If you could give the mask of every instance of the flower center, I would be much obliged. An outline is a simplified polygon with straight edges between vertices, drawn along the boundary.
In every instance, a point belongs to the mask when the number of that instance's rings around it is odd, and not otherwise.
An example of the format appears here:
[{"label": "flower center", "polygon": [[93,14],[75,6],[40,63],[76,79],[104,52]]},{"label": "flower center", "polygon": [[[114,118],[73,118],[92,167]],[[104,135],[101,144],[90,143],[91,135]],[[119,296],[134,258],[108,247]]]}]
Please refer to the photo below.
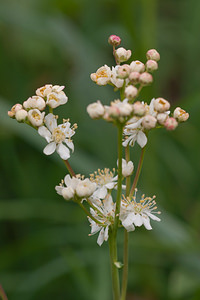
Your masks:
[{"label": "flower center", "polygon": [[64,133],[63,133],[58,127],[54,129],[52,133],[52,137],[53,139],[56,143],[60,143],[64,141],[65,139],[66,138]]},{"label": "flower center", "polygon": [[49,96],[49,100],[48,98],[49,102],[51,100],[55,100],[53,101],[59,102],[59,98],[57,97],[55,96],[57,95],[51,94]]},{"label": "flower center", "polygon": [[96,75],[97,78],[106,77],[107,79],[108,75],[106,70],[102,70],[97,73],[96,74]]},{"label": "flower center", "polygon": [[32,112],[32,117],[36,120],[40,120],[41,119],[41,115],[35,111]]},{"label": "flower center", "polygon": [[98,169],[98,172],[94,172],[96,173],[90,175],[90,180],[94,182],[98,185],[102,186],[112,181],[114,175],[113,172],[112,172],[107,168],[106,168],[103,170]]}]

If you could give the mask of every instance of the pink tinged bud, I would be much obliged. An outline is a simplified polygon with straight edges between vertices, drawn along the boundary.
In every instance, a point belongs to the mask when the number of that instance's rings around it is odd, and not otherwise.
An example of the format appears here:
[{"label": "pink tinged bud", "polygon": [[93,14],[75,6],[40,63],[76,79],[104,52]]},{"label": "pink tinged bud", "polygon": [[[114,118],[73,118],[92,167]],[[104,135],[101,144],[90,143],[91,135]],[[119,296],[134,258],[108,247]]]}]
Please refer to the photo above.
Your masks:
[{"label": "pink tinged bud", "polygon": [[134,72],[136,71],[132,72],[129,74],[129,79],[131,83],[136,84],[139,82],[140,74],[139,72]]},{"label": "pink tinged bud", "polygon": [[94,103],[88,105],[87,110],[87,111],[89,115],[92,119],[97,119],[101,118],[104,114],[105,110],[103,105],[102,105],[100,101],[98,101]]},{"label": "pink tinged bud", "polygon": [[119,46],[121,43],[121,38],[119,36],[115,35],[111,35],[108,39],[108,43],[113,46]]},{"label": "pink tinged bud", "polygon": [[137,60],[136,61],[132,61],[130,65],[131,71],[132,72],[137,72],[141,73],[145,71],[145,65],[141,62]]},{"label": "pink tinged bud", "polygon": [[160,61],[158,60],[160,60],[160,54],[156,51],[158,50],[152,49],[151,49],[147,51],[146,56],[148,60]]},{"label": "pink tinged bud", "polygon": [[13,105],[10,111],[8,111],[8,116],[12,118],[16,116],[15,115],[17,111],[22,109],[23,108],[22,105],[17,103],[16,105],[15,103],[14,107]]},{"label": "pink tinged bud", "polygon": [[148,60],[146,63],[146,68],[147,72],[152,72],[158,69],[158,63],[154,60]]},{"label": "pink tinged bud", "polygon": [[8,111],[8,115],[10,118],[14,118],[15,114],[11,111]]},{"label": "pink tinged bud", "polygon": [[26,110],[22,109],[20,110],[18,110],[15,115],[16,120],[19,122],[24,121],[26,118],[28,114],[28,112]]},{"label": "pink tinged bud", "polygon": [[156,126],[157,120],[156,118],[150,115],[147,115],[143,118],[142,123],[142,124],[144,128],[149,130],[150,129],[154,128]]},{"label": "pink tinged bud", "polygon": [[130,70],[130,66],[126,64],[123,65],[118,67],[120,68],[117,69],[118,78],[123,79],[127,78],[129,76]]},{"label": "pink tinged bud", "polygon": [[117,60],[119,63],[127,61],[131,56],[131,50],[126,50],[125,48],[121,47],[119,48],[115,51],[115,55]]},{"label": "pink tinged bud", "polygon": [[130,85],[126,87],[125,90],[125,97],[129,99],[130,100],[134,98],[137,94],[138,91],[136,87],[132,85]]},{"label": "pink tinged bud", "polygon": [[175,118],[176,118],[178,122],[183,122],[187,121],[189,117],[189,113],[188,113],[184,110],[179,107],[177,107],[174,111],[173,115],[174,117]]},{"label": "pink tinged bud", "polygon": [[154,108],[157,112],[162,113],[168,110],[169,110],[170,106],[170,103],[166,100],[163,98],[158,98],[154,100]]},{"label": "pink tinged bud", "polygon": [[178,123],[175,118],[171,117],[167,118],[164,124],[164,127],[168,130],[174,130],[178,125]]},{"label": "pink tinged bud", "polygon": [[134,103],[133,106],[133,113],[138,116],[143,116],[145,114],[146,110],[146,108],[144,104],[139,101],[138,101]]},{"label": "pink tinged bud", "polygon": [[163,125],[167,119],[169,117],[167,113],[158,113],[157,116],[157,120],[159,124]]},{"label": "pink tinged bud", "polygon": [[152,83],[153,82],[153,78],[152,75],[146,72],[145,72],[141,74],[139,80],[139,82],[143,85],[147,85]]}]

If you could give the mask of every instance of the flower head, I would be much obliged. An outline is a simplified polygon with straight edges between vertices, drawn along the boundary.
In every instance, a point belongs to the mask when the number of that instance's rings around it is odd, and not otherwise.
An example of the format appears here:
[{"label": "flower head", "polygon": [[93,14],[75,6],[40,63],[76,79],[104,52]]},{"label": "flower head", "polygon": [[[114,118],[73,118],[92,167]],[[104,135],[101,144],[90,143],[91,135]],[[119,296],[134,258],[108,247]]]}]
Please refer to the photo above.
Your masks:
[{"label": "flower head", "polygon": [[90,236],[95,234],[99,231],[99,235],[97,241],[98,245],[101,246],[103,242],[108,240],[108,235],[109,227],[114,221],[115,209],[115,205],[113,202],[111,195],[108,194],[105,198],[104,200],[96,199],[95,203],[92,205],[96,208],[90,208],[90,212],[93,217],[99,222],[97,223],[89,217],[88,218],[89,221],[91,226],[91,232]]},{"label": "flower head", "polygon": [[67,160],[70,156],[70,152],[69,150],[70,148],[73,152],[74,150],[74,146],[71,137],[75,134],[75,130],[77,126],[75,123],[71,129],[70,125],[71,125],[68,120],[64,120],[63,124],[57,125],[57,121],[56,116],[50,113],[45,118],[45,125],[47,126],[43,126],[39,127],[38,132],[42,137],[44,137],[49,144],[44,148],[43,152],[47,155],[51,155],[56,150],[57,152],[63,160]]},{"label": "flower head", "polygon": [[90,77],[92,80],[93,81],[98,85],[105,85],[109,83],[111,76],[111,70],[109,66],[105,65],[101,67],[95,72],[97,73],[92,73],[90,76]]},{"label": "flower head", "polygon": [[136,195],[137,189],[135,190],[135,194],[132,198],[126,197],[128,198],[123,198],[121,203],[120,218],[121,221],[123,226],[128,230],[126,231],[133,231],[135,228],[135,226],[140,226],[144,225],[147,230],[151,230],[152,228],[150,224],[150,219],[158,221],[161,219],[154,215],[156,214],[160,214],[160,212],[154,210],[156,210],[157,209],[155,200],[155,196],[151,197],[146,197],[143,194],[139,202],[136,201]]}]

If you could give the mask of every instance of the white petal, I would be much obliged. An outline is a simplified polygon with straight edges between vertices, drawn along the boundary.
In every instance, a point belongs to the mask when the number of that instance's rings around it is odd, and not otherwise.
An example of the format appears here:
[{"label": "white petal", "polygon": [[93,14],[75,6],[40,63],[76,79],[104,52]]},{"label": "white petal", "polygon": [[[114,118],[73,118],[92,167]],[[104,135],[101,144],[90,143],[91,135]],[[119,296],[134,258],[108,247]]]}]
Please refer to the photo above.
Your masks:
[{"label": "white petal", "polygon": [[107,194],[107,188],[106,190],[105,186],[102,187],[97,189],[93,194],[93,196],[101,199],[105,198]]},{"label": "white petal", "polygon": [[68,148],[61,143],[57,145],[56,150],[57,152],[63,160],[67,160],[70,156],[70,152]]},{"label": "white petal", "polygon": [[63,195],[62,194],[63,187],[61,186],[56,186],[55,189],[59,195]]},{"label": "white petal", "polygon": [[66,186],[70,186],[72,178],[71,180],[71,178],[69,174],[68,174],[64,177],[64,181]]},{"label": "white petal", "polygon": [[143,222],[145,227],[147,230],[151,230],[152,228],[150,224],[150,220],[149,217],[145,216],[143,218]]},{"label": "white petal", "polygon": [[137,142],[140,146],[142,148],[146,145],[147,141],[147,138],[143,131],[140,130],[137,135]]},{"label": "white petal", "polygon": [[129,213],[127,217],[122,221],[122,225],[126,228],[130,226],[133,222],[133,220],[135,217],[135,213],[133,212],[131,213]]},{"label": "white petal", "polygon": [[51,112],[50,114],[48,114],[45,118],[45,123],[49,130],[52,132],[54,128],[55,129],[57,126],[57,121],[55,117]]},{"label": "white petal", "polygon": [[135,226],[139,226],[140,227],[143,223],[143,219],[141,215],[139,214],[135,214],[134,218],[133,219],[133,224],[134,222]]},{"label": "white petal", "polygon": [[108,239],[108,231],[109,227],[108,225],[105,229],[104,234],[104,241],[107,241]]},{"label": "white petal", "polygon": [[152,219],[157,221],[161,221],[162,220],[153,214],[149,212],[146,212],[147,215]]},{"label": "white petal", "polygon": [[97,240],[97,244],[100,246],[103,244],[104,240],[104,228],[102,228],[100,232]]},{"label": "white petal", "polygon": [[44,126],[42,126],[38,128],[38,132],[40,136],[44,137],[48,143],[51,141],[51,132]]},{"label": "white petal", "polygon": [[54,153],[54,152],[56,148],[56,143],[54,142],[49,143],[46,147],[45,147],[43,151],[45,153],[43,154],[50,155],[53,153]]},{"label": "white petal", "polygon": [[108,213],[113,211],[113,203],[112,196],[110,195],[108,195],[104,201],[103,204],[104,202],[104,207]]},{"label": "white petal", "polygon": [[74,151],[74,146],[73,142],[67,139],[66,140],[65,138],[64,143],[66,143],[66,144],[72,151],[73,153]]}]

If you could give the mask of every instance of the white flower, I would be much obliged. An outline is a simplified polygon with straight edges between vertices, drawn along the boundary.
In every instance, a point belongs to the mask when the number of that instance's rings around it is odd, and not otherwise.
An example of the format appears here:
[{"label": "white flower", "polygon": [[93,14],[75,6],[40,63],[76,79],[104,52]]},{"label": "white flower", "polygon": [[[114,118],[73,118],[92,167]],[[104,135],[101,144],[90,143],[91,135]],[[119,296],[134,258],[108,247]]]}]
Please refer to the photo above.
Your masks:
[{"label": "white flower", "polygon": [[145,65],[141,62],[137,60],[136,61],[132,61],[130,65],[131,71],[132,72],[136,72],[141,73],[145,71]]},{"label": "white flower", "polygon": [[114,67],[112,67],[110,82],[111,81],[115,87],[120,88],[122,87],[124,83],[124,79],[119,78],[118,75],[118,70],[120,66],[118,65]]},{"label": "white flower", "polygon": [[98,172],[94,172],[96,173],[90,175],[90,179],[91,181],[96,183],[97,185],[97,187],[94,193],[93,192],[93,197],[96,197],[102,199],[106,197],[108,190],[111,190],[116,187],[118,178],[118,176],[114,176],[115,169],[114,171],[114,168],[112,173],[108,168],[106,168],[103,170],[98,169]]},{"label": "white flower", "polygon": [[46,85],[41,87],[36,90],[36,95],[42,97],[46,97],[52,90],[53,85],[51,84],[46,84]]},{"label": "white flower", "polygon": [[[38,132],[42,137],[44,137],[49,144],[44,148],[43,152],[47,155],[51,155],[56,150],[57,152],[63,160],[67,160],[70,156],[70,154],[69,147],[73,152],[74,150],[74,146],[72,141],[71,138],[75,133],[74,129],[75,129],[76,125],[74,128],[69,128],[71,124],[67,121],[62,124],[58,125],[57,126],[57,121],[55,116],[54,115],[50,113],[45,118],[45,123],[46,127],[44,126],[39,127]],[[63,144],[64,142],[67,146],[67,147]]]},{"label": "white flower", "polygon": [[37,109],[42,110],[45,108],[46,104],[45,100],[42,97],[38,96],[32,96],[34,97],[30,97],[25,101],[23,103],[23,107],[26,109],[31,109],[29,108],[35,109],[33,108]]},{"label": "white flower", "polygon": [[118,62],[124,62],[128,60],[131,56],[132,52],[131,54],[131,50],[126,50],[125,48],[121,47],[119,48],[115,51],[115,55],[117,59]]},{"label": "white flower", "polygon": [[95,204],[93,204],[97,209],[90,208],[90,212],[93,217],[99,222],[97,223],[89,217],[88,218],[89,221],[91,225],[91,234],[89,235],[93,235],[99,232],[99,235],[97,241],[98,245],[101,246],[103,242],[108,240],[109,234],[108,236],[109,226],[114,223],[115,205],[113,202],[111,195],[107,195],[105,199],[102,201],[98,199],[97,198]]},{"label": "white flower", "polygon": [[135,226],[140,226],[144,225],[147,230],[151,230],[152,228],[150,224],[150,219],[158,221],[161,219],[154,215],[156,214],[160,214],[160,212],[154,211],[157,209],[155,200],[155,196],[151,197],[145,197],[145,195],[142,195],[141,199],[138,203],[136,200],[136,194],[137,190],[135,190],[135,196],[131,198],[128,197],[123,199],[122,200],[121,204],[120,217],[122,224],[127,230],[128,231],[133,231],[135,228]]},{"label": "white flower", "polygon": [[122,159],[122,174],[124,177],[128,177],[129,176],[133,173],[134,167],[133,163],[132,161],[128,161],[128,162],[124,159]]},{"label": "white flower", "polygon": [[167,111],[167,109],[168,111],[170,107],[170,103],[166,100],[163,98],[158,98],[154,100],[154,108],[157,112],[162,113]]},{"label": "white flower", "polygon": [[67,103],[68,99],[68,98],[65,93],[61,90],[60,92],[58,88],[57,91],[58,89],[58,93],[56,90],[55,92],[53,91],[47,95],[47,99],[46,104],[50,106],[51,108],[55,108],[66,103]]},{"label": "white flower", "polygon": [[105,65],[101,67],[95,72],[97,73],[92,73],[90,76],[90,77],[96,84],[101,85],[105,85],[109,83],[111,76],[111,70],[109,66]]},{"label": "white flower", "polygon": [[61,185],[55,187],[56,190],[58,194],[62,195],[64,198],[64,199],[68,200],[72,199],[75,195],[79,197],[80,198],[86,198],[92,195],[96,188],[96,183],[95,183],[91,181],[87,178],[85,179],[79,175],[79,174],[74,177],[71,178],[69,174],[65,176],[64,181],[62,181]]},{"label": "white flower", "polygon": [[124,134],[126,137],[122,144],[125,148],[128,144],[133,147],[136,141],[140,146],[142,148],[146,145],[147,141],[147,138],[145,134],[141,125],[143,118],[137,119],[139,118],[133,117],[129,122],[129,124],[125,126],[124,130]]},{"label": "white flower", "polygon": [[45,112],[41,113],[38,109],[32,109],[28,111],[28,119],[30,123],[34,126],[38,127],[42,125],[43,124]]},{"label": "white flower", "polygon": [[185,122],[189,117],[189,113],[188,113],[184,110],[179,107],[178,107],[174,110],[173,115],[174,119],[175,118],[180,122]]},{"label": "white flower", "polygon": [[97,119],[101,118],[104,114],[105,110],[103,105],[102,105],[100,101],[97,101],[97,102],[89,104],[87,107],[87,111],[91,118],[93,119]]}]

